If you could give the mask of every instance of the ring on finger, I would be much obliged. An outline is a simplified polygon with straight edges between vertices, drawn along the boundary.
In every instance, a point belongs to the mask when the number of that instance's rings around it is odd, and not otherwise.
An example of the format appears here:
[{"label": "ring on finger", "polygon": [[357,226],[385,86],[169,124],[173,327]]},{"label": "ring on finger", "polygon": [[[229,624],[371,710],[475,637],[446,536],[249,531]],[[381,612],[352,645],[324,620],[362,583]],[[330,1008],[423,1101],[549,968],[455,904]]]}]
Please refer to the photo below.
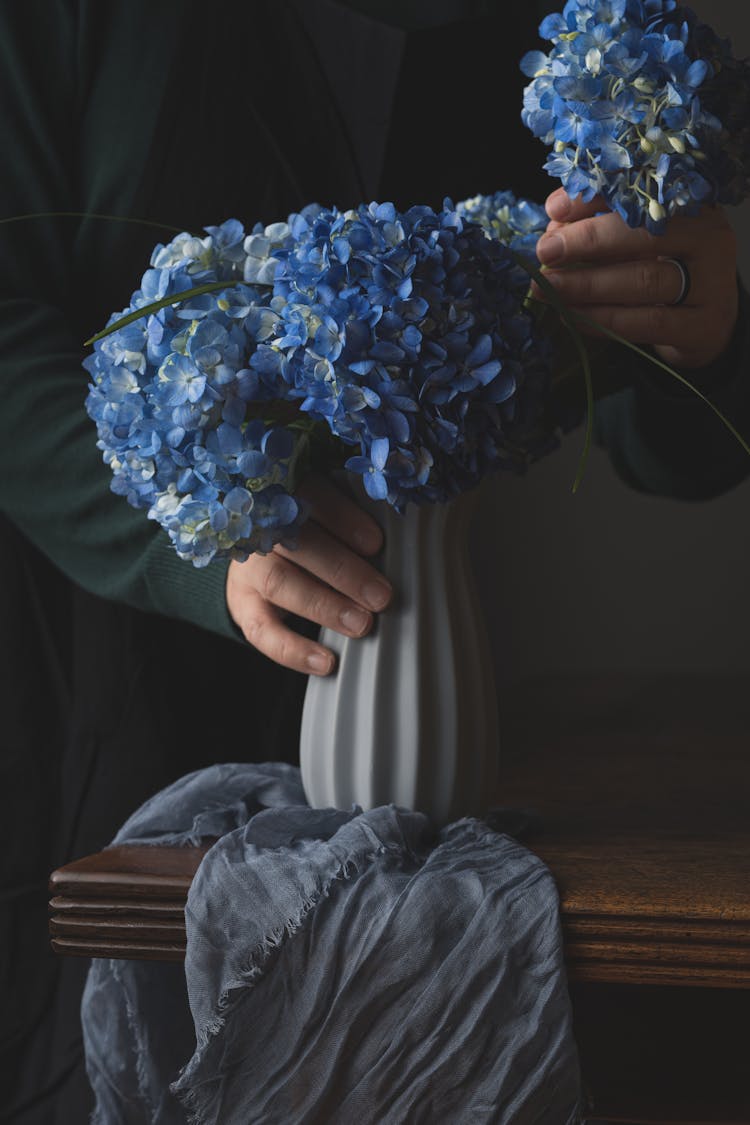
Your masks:
[{"label": "ring on finger", "polygon": [[659,261],[670,264],[676,267],[680,275],[680,290],[677,297],[668,303],[669,306],[674,307],[681,305],[685,302],[689,294],[691,287],[691,276],[688,268],[685,262],[679,258],[669,257],[659,257]]}]

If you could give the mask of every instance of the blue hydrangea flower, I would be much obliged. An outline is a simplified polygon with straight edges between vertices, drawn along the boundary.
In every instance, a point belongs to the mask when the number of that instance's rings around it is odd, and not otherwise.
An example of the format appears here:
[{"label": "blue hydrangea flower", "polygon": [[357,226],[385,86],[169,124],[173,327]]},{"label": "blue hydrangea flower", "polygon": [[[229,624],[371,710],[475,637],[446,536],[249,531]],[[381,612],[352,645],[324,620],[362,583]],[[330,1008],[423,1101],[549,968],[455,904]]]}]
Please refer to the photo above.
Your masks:
[{"label": "blue hydrangea flower", "polygon": [[465,219],[479,224],[489,236],[508,246],[533,266],[539,265],[536,255],[536,244],[547,227],[548,219],[544,207],[528,199],[517,199],[511,191],[499,191],[490,195],[477,195],[458,203],[456,211]]},{"label": "blue hydrangea flower", "polygon": [[[292,542],[304,513],[288,495],[285,486],[302,440],[301,433],[257,416],[269,401],[282,402],[289,393],[279,364],[271,378],[267,363],[262,378],[252,361],[272,336],[279,315],[270,307],[271,292],[267,285],[244,284],[247,279],[267,279],[277,267],[272,255],[290,234],[286,223],[259,230],[247,237],[241,223],[233,220],[209,229],[205,238],[182,234],[155,249],[139,290],[133,296],[128,312],[201,283],[227,281],[226,290],[193,298],[128,325],[100,341],[85,365],[93,379],[86,406],[98,429],[98,445],[113,474],[112,488],[165,527],[178,554],[202,567],[218,556],[243,560],[254,550],[268,550],[278,541]],[[298,412],[290,405],[290,419]]]},{"label": "blue hydrangea flower", "polygon": [[632,226],[646,225],[652,233],[661,233],[670,215],[695,213],[702,203],[739,203],[750,194],[750,65],[734,58],[728,41],[722,40],[689,9],[672,0],[568,0],[562,12],[549,15],[540,25],[540,36],[553,44],[548,54],[538,50],[526,53],[520,67],[532,81],[525,91],[522,117],[527,126],[552,149],[544,169],[561,180],[569,195],[589,200],[598,194]]},{"label": "blue hydrangea flower", "polygon": [[[529,278],[505,246],[485,237],[484,231],[447,202],[440,212],[421,206],[399,214],[391,203],[365,205],[343,213],[333,209],[289,218],[293,238],[280,251],[273,296],[283,299],[274,344],[286,357],[285,376],[302,412],[323,421],[342,442],[359,449],[345,464],[350,471],[361,474],[368,493],[401,509],[407,503],[442,501],[475,484],[490,470],[500,467],[523,468],[529,457],[528,436],[541,414],[547,378],[546,352],[534,337],[532,318],[524,307]],[[539,220],[522,208],[519,221],[528,227]]]}]

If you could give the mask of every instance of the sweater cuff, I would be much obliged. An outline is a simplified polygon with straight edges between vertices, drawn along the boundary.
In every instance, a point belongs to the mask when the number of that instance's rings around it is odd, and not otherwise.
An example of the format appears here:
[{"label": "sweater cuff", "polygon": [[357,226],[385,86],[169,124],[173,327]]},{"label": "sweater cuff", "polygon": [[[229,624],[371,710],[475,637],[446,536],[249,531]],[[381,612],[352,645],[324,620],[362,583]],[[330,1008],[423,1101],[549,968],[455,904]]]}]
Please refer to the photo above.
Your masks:
[{"label": "sweater cuff", "polygon": [[214,561],[202,568],[196,568],[188,561],[179,558],[165,535],[158,535],[149,547],[142,571],[148,602],[156,613],[190,622],[219,635],[245,643],[242,633],[235,625],[229,613],[226,600],[226,583],[229,561],[225,559]]}]

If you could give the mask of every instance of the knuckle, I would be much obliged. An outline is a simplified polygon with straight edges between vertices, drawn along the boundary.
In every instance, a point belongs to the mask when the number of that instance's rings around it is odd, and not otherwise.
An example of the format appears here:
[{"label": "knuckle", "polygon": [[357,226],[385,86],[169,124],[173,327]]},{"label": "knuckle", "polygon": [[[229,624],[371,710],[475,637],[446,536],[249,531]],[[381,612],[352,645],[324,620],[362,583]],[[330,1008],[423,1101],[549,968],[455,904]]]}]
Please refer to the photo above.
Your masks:
[{"label": "knuckle", "polygon": [[332,561],[327,581],[334,589],[341,590],[347,585],[347,579],[349,576],[349,560],[347,556],[343,554],[337,554]]},{"label": "knuckle", "polygon": [[264,651],[266,638],[266,622],[262,619],[256,616],[252,616],[245,619],[242,626],[242,631],[245,638],[248,643],[260,651]]},{"label": "knuckle", "polygon": [[309,598],[304,615],[308,620],[318,623],[322,623],[331,616],[331,609],[330,600],[323,591],[313,593]]},{"label": "knuckle", "polygon": [[591,270],[587,269],[567,270],[563,282],[565,292],[569,300],[583,304],[591,303],[595,290],[594,282]]},{"label": "knuckle", "polygon": [[640,292],[646,301],[657,301],[663,299],[665,286],[665,273],[656,261],[647,258],[636,266],[637,282]]},{"label": "knuckle", "polygon": [[291,669],[302,669],[303,663],[299,649],[300,638],[280,624],[268,611],[259,610],[246,616],[241,625],[241,629],[246,641],[261,654],[274,662]]},{"label": "knuckle", "polygon": [[288,637],[281,636],[273,654],[273,659],[283,665],[288,666],[293,659],[292,645]]},{"label": "knuckle", "polygon": [[601,291],[601,279],[597,280],[596,273],[592,270],[580,270],[581,295],[584,301],[588,303],[594,303],[599,296]]},{"label": "knuckle", "polygon": [[264,573],[261,584],[261,592],[264,598],[270,602],[275,603],[284,588],[287,578],[287,566],[280,558],[271,555],[269,563]]},{"label": "knuckle", "polygon": [[588,256],[596,254],[600,248],[601,244],[601,240],[598,227],[595,219],[580,221],[578,233],[580,249]]}]

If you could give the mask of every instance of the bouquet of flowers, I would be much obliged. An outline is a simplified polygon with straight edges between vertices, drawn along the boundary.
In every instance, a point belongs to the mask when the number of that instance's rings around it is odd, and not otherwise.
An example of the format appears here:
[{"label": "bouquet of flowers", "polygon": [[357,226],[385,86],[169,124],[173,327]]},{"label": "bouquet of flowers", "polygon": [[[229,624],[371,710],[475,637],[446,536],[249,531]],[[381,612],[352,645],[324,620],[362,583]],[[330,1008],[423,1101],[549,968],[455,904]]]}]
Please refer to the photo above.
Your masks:
[{"label": "bouquet of flowers", "polygon": [[[93,379],[86,407],[98,428],[99,446],[113,473],[112,488],[165,527],[179,555],[201,567],[217,557],[244,558],[293,540],[305,512],[296,492],[300,476],[309,467],[343,467],[361,476],[368,495],[402,510],[407,503],[441,502],[473,486],[491,469],[519,470],[557,442],[541,423],[550,377],[552,351],[546,330],[527,302],[530,273],[544,287],[534,249],[547,221],[542,207],[500,191],[435,210],[417,205],[401,215],[390,203],[372,203],[344,212],[313,205],[281,222],[247,233],[236,219],[206,229],[205,238],[184,233],[157,248],[128,309],[97,336],[86,366]],[[523,120],[553,150],[544,168],[574,196],[600,196],[630,224],[660,234],[671,216],[694,213],[704,202],[738,203],[750,193],[750,67],[732,57],[729,45],[674,0],[569,0],[561,14],[548,15],[539,30],[553,48],[524,55],[521,69],[533,79],[524,94]],[[589,400],[588,451],[593,397],[587,355],[578,341]]]},{"label": "bouquet of flowers", "polygon": [[112,488],[165,527],[179,555],[201,566],[222,555],[239,559],[293,538],[304,512],[295,494],[300,472],[312,459],[361,475],[367,494],[402,509],[405,504],[441,501],[475,485],[492,468],[522,469],[540,440],[538,425],[549,377],[548,347],[525,304],[529,279],[514,253],[529,254],[529,240],[542,229],[543,211],[507,194],[442,208],[414,207],[402,215],[386,202],[343,212],[314,207],[248,235],[236,219],[208,229],[202,239],[184,233],[153,251],[151,263],[116,330],[98,340],[86,366],[93,380],[86,406],[98,429],[99,445],[113,473]]}]

